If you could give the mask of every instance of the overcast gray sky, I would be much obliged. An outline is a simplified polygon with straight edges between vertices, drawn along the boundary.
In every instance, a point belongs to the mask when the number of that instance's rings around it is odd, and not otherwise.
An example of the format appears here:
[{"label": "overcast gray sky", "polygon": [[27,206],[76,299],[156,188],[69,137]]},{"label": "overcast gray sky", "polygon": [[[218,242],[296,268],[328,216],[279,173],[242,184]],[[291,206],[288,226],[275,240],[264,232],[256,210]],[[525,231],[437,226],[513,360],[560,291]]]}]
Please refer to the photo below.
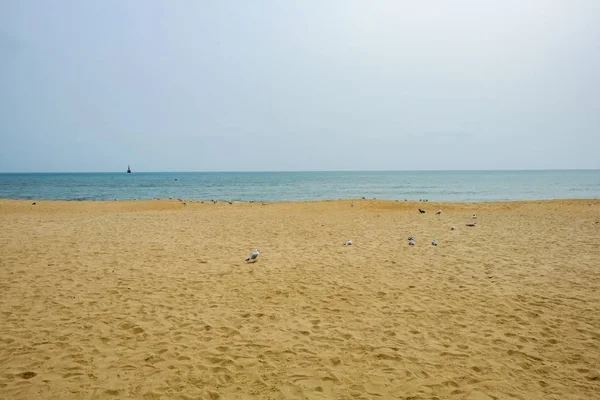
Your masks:
[{"label": "overcast gray sky", "polygon": [[0,2],[0,171],[123,171],[129,163],[137,171],[352,170],[600,168],[600,1],[538,0],[340,1],[282,1],[8,0]]}]

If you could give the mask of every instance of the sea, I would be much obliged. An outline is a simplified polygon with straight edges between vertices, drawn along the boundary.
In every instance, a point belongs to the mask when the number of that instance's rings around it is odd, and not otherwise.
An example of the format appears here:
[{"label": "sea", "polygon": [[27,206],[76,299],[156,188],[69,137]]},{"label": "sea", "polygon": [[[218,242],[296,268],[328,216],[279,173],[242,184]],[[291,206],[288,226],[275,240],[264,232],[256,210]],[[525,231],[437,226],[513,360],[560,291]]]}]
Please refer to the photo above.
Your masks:
[{"label": "sea", "polygon": [[249,201],[276,202],[372,198],[393,200],[461,202],[476,202],[563,199],[600,199],[600,170],[537,170],[533,171],[418,171],[340,172],[173,172],[93,173],[0,173],[0,198],[39,200],[118,200],[182,198],[192,200],[208,200],[242,202]]}]

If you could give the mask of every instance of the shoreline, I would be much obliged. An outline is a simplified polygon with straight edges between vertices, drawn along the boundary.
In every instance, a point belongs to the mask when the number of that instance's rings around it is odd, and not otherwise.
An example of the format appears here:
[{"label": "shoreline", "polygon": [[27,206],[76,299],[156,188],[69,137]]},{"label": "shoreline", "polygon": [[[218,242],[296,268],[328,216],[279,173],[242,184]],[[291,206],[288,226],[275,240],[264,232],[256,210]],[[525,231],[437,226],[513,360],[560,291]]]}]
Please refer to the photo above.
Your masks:
[{"label": "shoreline", "polygon": [[369,202],[388,203],[434,205],[472,205],[483,204],[487,205],[502,204],[529,204],[552,203],[585,203],[600,204],[600,198],[568,198],[546,199],[511,200],[475,201],[428,201],[411,200],[355,198],[341,199],[289,200],[291,201],[265,201],[257,200],[241,201],[215,200],[211,199],[207,200],[202,200],[178,198],[134,199],[92,200],[78,200],[50,199],[36,198],[26,199],[0,198],[0,203],[6,203],[10,202],[21,203],[42,202],[46,203],[83,204],[88,203],[93,204],[118,203],[136,203],[173,202],[177,203],[186,202],[189,204],[258,204],[308,204],[331,203]]}]

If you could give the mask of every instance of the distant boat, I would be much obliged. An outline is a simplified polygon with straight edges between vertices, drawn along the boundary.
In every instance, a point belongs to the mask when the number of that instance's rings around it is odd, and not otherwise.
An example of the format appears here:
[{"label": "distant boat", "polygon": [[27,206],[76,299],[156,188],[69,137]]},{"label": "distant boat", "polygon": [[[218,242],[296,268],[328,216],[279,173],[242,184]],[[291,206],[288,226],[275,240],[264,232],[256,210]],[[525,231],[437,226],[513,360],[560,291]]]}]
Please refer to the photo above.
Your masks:
[{"label": "distant boat", "polygon": [[127,173],[131,173],[131,169],[129,165],[128,166]]}]

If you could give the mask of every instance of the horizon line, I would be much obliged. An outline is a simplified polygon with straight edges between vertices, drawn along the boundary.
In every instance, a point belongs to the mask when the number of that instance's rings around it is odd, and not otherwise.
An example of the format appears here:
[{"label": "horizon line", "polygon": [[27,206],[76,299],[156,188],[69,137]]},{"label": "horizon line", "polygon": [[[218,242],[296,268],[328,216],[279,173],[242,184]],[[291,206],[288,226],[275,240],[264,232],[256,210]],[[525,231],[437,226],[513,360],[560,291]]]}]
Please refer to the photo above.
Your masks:
[{"label": "horizon line", "polygon": [[[548,171],[600,171],[600,168],[530,168],[522,169],[515,168],[511,169],[417,169],[411,170],[407,169],[389,170],[381,169],[383,170],[342,170],[344,169],[336,170],[187,170],[141,171],[136,171],[132,170],[132,174],[139,173],[311,173],[334,172],[523,172],[534,171],[539,172]],[[10,172],[0,171],[0,174],[93,174],[97,173],[116,174],[129,174],[125,171],[32,171],[18,171]]]}]

